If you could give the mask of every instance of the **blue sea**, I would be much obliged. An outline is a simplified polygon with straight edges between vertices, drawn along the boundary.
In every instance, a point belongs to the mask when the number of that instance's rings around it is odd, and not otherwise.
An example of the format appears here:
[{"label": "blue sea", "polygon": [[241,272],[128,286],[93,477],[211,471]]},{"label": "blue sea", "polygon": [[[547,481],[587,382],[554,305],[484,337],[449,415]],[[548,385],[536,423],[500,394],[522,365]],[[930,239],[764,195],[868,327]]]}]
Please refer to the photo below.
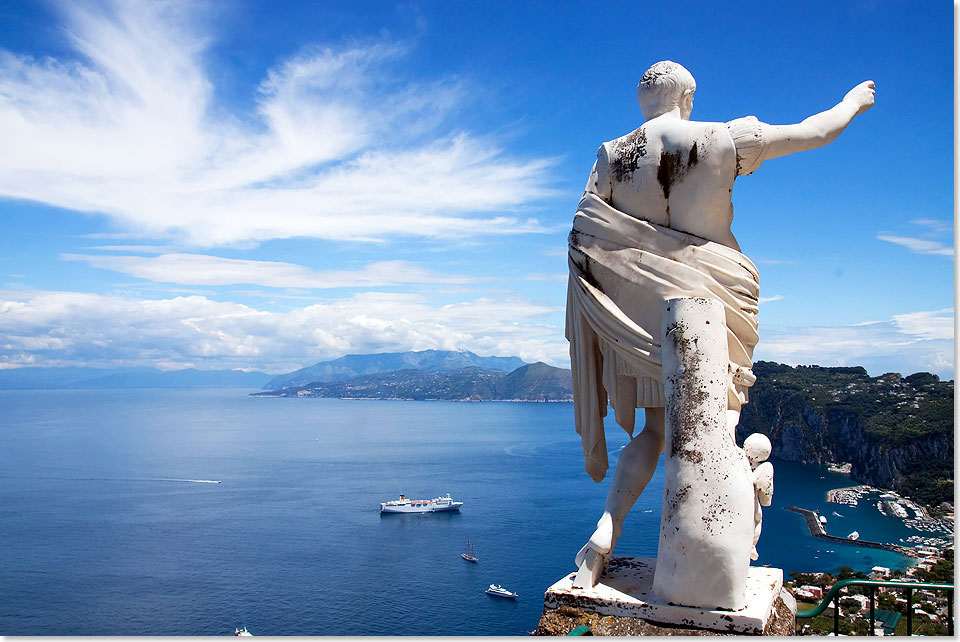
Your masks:
[{"label": "blue sea", "polygon": [[[573,569],[573,558],[599,518],[612,472],[598,485],[585,474],[571,404],[475,403],[249,398],[239,390],[0,391],[0,635],[224,635],[245,624],[254,635],[517,635],[536,628],[545,588]],[[759,561],[792,572],[907,565],[909,560],[893,553],[811,538],[800,516],[782,509],[789,504],[822,510],[832,535],[858,530],[864,539],[895,542],[911,533],[897,519],[883,516],[867,501],[856,508],[825,504],[825,491],[855,483],[820,467],[776,461],[774,505],[765,509]],[[629,515],[617,554],[656,556],[663,477],[660,469]],[[400,495],[428,499],[448,492],[464,504],[460,513],[380,516],[377,504]],[[611,421],[607,427],[612,466],[628,436]],[[520,593],[516,602],[487,596],[482,591],[493,582]],[[468,537],[475,544],[479,565],[460,559]]]}]

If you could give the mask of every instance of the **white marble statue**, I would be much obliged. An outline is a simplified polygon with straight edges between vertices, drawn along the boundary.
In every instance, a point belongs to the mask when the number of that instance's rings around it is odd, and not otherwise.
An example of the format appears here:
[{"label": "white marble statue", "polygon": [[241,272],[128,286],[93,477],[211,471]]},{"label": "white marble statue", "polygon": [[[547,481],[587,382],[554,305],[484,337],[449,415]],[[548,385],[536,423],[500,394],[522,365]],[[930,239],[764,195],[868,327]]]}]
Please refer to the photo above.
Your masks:
[{"label": "white marble statue", "polygon": [[[594,586],[620,538],[624,518],[652,476],[665,444],[667,423],[664,380],[671,375],[663,362],[661,324],[667,300],[699,297],[717,301],[722,307],[722,324],[712,326],[725,340],[726,369],[710,394],[725,403],[718,433],[733,450],[720,462],[736,469],[748,498],[749,536],[721,555],[742,556],[747,567],[755,535],[759,533],[759,507],[772,491],[772,468],[768,462],[752,470],[746,454],[733,443],[740,410],[755,379],[750,369],[757,336],[758,273],[752,262],[741,252],[731,230],[733,182],[739,176],[751,174],[766,160],[822,146],[834,140],[854,118],[874,105],[874,82],[866,81],[853,88],[836,106],[793,125],[769,125],[750,116],[725,123],[690,121],[696,84],[691,74],[679,64],[662,60],[648,69],[639,82],[638,98],[645,121],[641,128],[601,145],[570,233],[566,338],[570,341],[577,432],[581,435],[586,469],[594,480],[601,481],[608,467],[603,421],[608,403],[614,410],[617,423],[633,437],[620,456],[598,527],[577,555],[576,586]],[[644,429],[634,437],[635,409],[645,408]]]}]

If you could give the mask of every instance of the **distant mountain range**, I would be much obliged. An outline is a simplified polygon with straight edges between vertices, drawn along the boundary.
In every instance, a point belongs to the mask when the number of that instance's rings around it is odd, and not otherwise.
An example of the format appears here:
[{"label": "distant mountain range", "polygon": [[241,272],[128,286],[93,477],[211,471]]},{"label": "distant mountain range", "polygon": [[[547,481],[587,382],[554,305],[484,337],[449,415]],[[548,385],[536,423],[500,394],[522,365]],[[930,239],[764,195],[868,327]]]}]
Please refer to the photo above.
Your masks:
[{"label": "distant mountain range", "polygon": [[527,364],[519,357],[481,357],[467,350],[455,351],[426,350],[426,351],[353,355],[319,363],[290,373],[274,376],[260,372],[244,372],[236,370],[218,370],[200,371],[193,368],[169,371],[143,367],[109,368],[75,367],[31,367],[0,369],[0,390],[59,389],[187,388],[238,388],[274,390],[302,386],[318,382],[333,382],[349,380],[359,376],[406,370],[413,370],[428,373],[453,371],[465,368],[475,368],[507,373]]},{"label": "distant mountain range", "polygon": [[318,382],[330,382],[345,381],[358,376],[405,370],[416,370],[424,372],[436,372],[457,370],[471,367],[510,372],[527,363],[517,357],[481,357],[467,350],[451,351],[425,350],[426,351],[369,354],[363,355],[359,354],[347,355],[334,360],[321,362],[284,375],[275,376],[263,386],[264,389],[273,390],[302,386]]},{"label": "distant mountain range", "polygon": [[363,399],[443,400],[462,401],[572,401],[572,382],[570,369],[556,368],[539,362],[534,364],[525,364],[509,372],[491,368],[469,367],[437,371],[407,369],[363,375],[340,381],[314,382],[301,386],[288,387],[268,392],[252,393],[251,396],[275,397],[325,397]]},{"label": "distant mountain range", "polygon": [[184,369],[166,372],[155,368],[118,368],[106,369],[79,367],[49,368],[26,367],[0,370],[0,389],[13,390],[46,389],[108,389],[143,388],[260,388],[271,376],[261,372],[245,372],[234,370],[201,371],[193,369]]}]

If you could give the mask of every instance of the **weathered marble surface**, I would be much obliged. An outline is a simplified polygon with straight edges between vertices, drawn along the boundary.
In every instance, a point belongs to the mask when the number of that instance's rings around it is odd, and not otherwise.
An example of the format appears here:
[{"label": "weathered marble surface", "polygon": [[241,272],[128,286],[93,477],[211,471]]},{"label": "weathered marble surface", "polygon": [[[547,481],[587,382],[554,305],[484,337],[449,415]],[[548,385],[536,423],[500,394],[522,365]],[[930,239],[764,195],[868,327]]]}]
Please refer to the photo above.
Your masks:
[{"label": "weathered marble surface", "polygon": [[[565,636],[577,626],[588,625],[595,636],[740,636],[745,634],[737,632],[700,629],[679,625],[670,625],[648,621],[643,618],[602,615],[567,606],[556,608],[545,608],[535,630],[534,635]],[[788,593],[782,592],[774,604],[774,612],[762,634],[766,636],[795,636],[796,624],[796,602]]]},{"label": "weathered marble surface", "polygon": [[756,496],[753,475],[746,453],[737,446],[727,426],[727,400],[728,356],[723,302],[715,299],[682,298],[667,300],[662,315],[662,353],[666,407],[665,485],[653,592],[663,601],[681,605],[738,610],[748,606],[747,580],[754,533]]},{"label": "weathered marble surface", "polygon": [[[752,566],[746,582],[749,595],[749,606],[738,611],[708,610],[671,604],[659,598],[652,590],[655,562],[654,558],[614,557],[596,587],[589,589],[572,588],[574,573],[569,574],[550,587],[545,594],[545,610],[537,632],[541,634],[565,634],[578,624],[589,624],[591,628],[604,627],[612,634],[690,635],[694,631],[715,631],[752,635],[793,633],[795,604],[783,603],[782,570]],[[594,634],[605,634],[595,629]]]}]

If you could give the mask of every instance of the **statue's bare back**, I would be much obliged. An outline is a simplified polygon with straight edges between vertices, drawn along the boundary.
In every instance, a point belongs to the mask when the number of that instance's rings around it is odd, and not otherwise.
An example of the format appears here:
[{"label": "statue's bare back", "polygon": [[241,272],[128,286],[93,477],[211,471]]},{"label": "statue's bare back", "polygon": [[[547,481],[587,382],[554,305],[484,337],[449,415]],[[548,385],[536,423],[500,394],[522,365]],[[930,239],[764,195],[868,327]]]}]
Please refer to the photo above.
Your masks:
[{"label": "statue's bare back", "polygon": [[603,144],[598,152],[598,162],[587,187],[619,210],[660,225],[719,243],[740,250],[731,230],[733,211],[731,197],[733,184],[737,174],[737,154],[733,140],[725,123],[696,122],[660,116],[652,119],[630,134]]}]

